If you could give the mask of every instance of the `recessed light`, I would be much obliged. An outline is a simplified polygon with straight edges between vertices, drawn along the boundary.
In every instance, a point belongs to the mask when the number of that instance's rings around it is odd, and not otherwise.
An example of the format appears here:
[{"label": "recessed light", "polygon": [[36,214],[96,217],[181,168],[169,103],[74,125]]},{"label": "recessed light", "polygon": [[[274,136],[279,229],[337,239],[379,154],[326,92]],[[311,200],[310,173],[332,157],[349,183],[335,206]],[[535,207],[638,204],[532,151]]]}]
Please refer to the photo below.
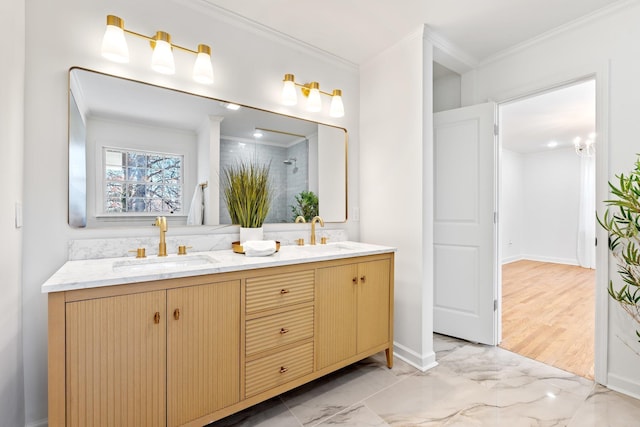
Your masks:
[{"label": "recessed light", "polygon": [[226,106],[227,109],[235,111],[240,109],[241,107],[241,106],[236,104],[230,103]]},{"label": "recessed light", "polygon": [[253,136],[257,138],[261,138],[263,135],[264,134],[260,131],[259,130],[255,130],[253,134]]},{"label": "recessed light", "polygon": [[547,147],[552,148],[554,148],[558,146],[558,142],[556,141],[551,141],[547,143]]}]

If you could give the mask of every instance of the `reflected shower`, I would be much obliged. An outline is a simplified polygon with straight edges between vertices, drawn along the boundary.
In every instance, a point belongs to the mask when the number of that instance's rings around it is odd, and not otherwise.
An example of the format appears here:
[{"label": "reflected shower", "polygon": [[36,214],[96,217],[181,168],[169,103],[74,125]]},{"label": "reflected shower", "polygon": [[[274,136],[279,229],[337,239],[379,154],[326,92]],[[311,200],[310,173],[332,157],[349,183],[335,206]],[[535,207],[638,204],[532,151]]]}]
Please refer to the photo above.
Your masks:
[{"label": "reflected shower", "polygon": [[297,167],[297,159],[295,158],[289,158],[285,160],[282,162],[286,165],[294,165],[294,168]]}]

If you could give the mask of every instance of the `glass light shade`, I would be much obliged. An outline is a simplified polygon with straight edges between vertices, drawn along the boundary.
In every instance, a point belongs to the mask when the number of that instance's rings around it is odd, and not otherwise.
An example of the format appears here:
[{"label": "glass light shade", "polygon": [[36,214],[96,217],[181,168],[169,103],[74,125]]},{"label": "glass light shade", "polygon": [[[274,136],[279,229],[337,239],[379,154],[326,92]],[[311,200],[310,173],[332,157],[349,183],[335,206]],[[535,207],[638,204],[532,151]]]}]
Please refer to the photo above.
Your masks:
[{"label": "glass light shade", "polygon": [[282,95],[282,103],[288,106],[292,106],[297,104],[297,97],[295,85],[294,81],[285,80],[283,84]]},{"label": "glass light shade", "polygon": [[154,46],[151,62],[151,66],[153,70],[163,74],[175,74],[175,63],[171,48],[170,39],[168,34],[161,32],[157,32],[155,39],[155,48]]},{"label": "glass light shade", "polygon": [[112,61],[116,62],[125,63],[129,62],[129,53],[127,44],[125,38],[123,29],[114,25],[107,25],[102,42],[102,56]]},{"label": "glass light shade", "polygon": [[210,54],[203,52],[199,52],[197,55],[193,70],[193,78],[196,82],[204,84],[212,84],[214,80],[213,71]]},{"label": "glass light shade", "polygon": [[313,81],[310,85],[306,108],[310,112],[317,112],[321,111],[322,107],[322,103],[319,88],[319,84]]},{"label": "glass light shade", "polygon": [[333,91],[329,114],[332,117],[336,117],[336,118],[344,116],[344,107],[341,95],[341,91],[337,89]]}]

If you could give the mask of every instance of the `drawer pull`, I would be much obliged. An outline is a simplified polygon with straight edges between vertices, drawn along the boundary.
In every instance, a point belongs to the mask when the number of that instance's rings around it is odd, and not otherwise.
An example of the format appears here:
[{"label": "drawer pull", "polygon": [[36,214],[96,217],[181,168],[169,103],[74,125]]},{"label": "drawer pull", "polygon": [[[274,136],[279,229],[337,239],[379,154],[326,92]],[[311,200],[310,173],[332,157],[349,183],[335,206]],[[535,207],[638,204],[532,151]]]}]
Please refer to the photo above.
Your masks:
[{"label": "drawer pull", "polygon": [[290,291],[287,289],[281,289],[280,292],[280,294],[285,295],[283,294],[288,294]]},{"label": "drawer pull", "polygon": [[155,324],[159,324],[160,322],[160,314],[159,312],[155,312],[154,317],[154,322]]},{"label": "drawer pull", "polygon": [[173,313],[174,317],[175,320],[179,320],[180,316],[180,312],[179,308],[176,308]]},{"label": "drawer pull", "polygon": [[283,366],[283,367],[280,368],[279,372],[282,374],[287,372],[288,370],[288,368]]},{"label": "drawer pull", "polygon": [[363,276],[360,277],[360,279],[361,283],[365,283],[366,278],[367,277],[363,275]]},{"label": "drawer pull", "polygon": [[285,328],[281,328],[280,330],[280,334],[285,334],[289,332],[289,329]]},{"label": "drawer pull", "polygon": [[352,280],[353,284],[357,284],[358,280],[357,277],[353,277]]}]

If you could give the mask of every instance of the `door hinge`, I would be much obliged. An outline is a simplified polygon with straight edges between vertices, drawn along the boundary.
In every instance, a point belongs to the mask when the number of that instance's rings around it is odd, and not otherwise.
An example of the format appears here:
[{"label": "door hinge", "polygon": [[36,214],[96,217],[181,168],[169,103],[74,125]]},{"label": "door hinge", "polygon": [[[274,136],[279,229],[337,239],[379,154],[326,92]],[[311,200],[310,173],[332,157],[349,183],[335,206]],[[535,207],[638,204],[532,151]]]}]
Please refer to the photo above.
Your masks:
[{"label": "door hinge", "polygon": [[498,125],[499,124],[494,124],[494,135],[497,136],[498,136],[498,130],[499,132]]},{"label": "door hinge", "polygon": [[496,224],[497,224],[497,212],[494,211],[493,216],[493,223]]},{"label": "door hinge", "polygon": [[496,311],[497,311],[497,307],[498,303],[497,299],[494,299],[493,306],[493,310]]}]

